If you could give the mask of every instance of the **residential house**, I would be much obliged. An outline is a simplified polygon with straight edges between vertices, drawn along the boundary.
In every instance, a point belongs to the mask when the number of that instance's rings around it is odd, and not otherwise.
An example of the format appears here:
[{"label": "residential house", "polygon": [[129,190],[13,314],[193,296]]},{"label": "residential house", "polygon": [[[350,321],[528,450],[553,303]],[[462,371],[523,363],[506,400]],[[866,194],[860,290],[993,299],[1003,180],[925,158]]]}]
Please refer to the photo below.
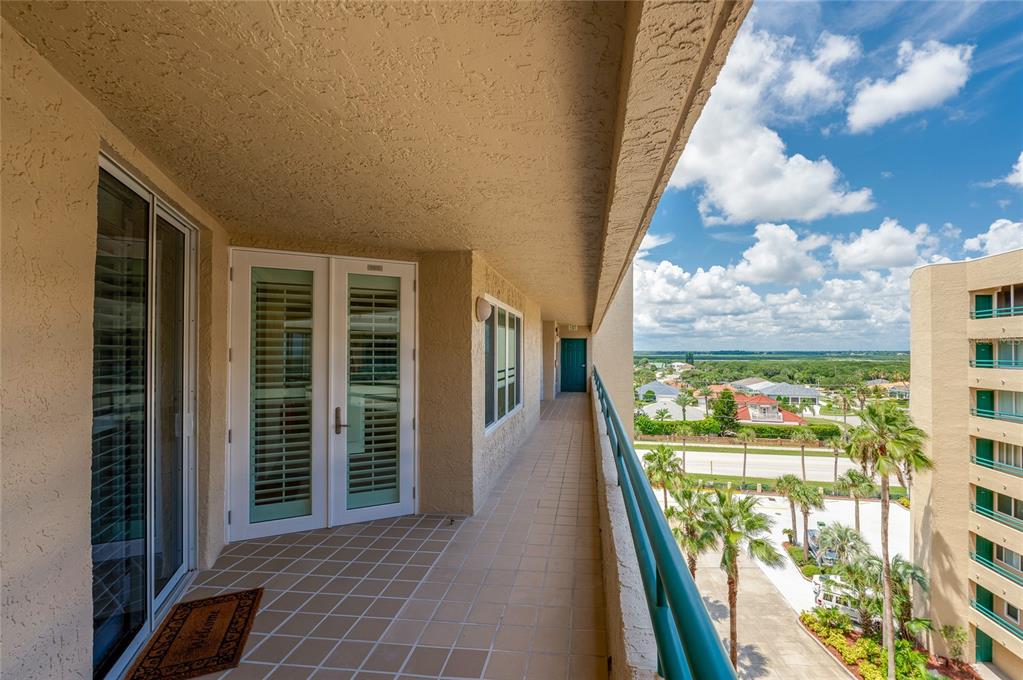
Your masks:
[{"label": "residential house", "polygon": [[781,382],[773,383],[752,385],[749,389],[754,392],[796,405],[805,404],[815,409],[819,407],[822,394],[818,389]]},{"label": "residential house", "polygon": [[[260,586],[266,590],[238,676],[351,676],[360,669],[423,677],[475,677],[500,672],[552,678],[649,677],[666,662],[669,677],[733,677],[700,598],[682,601],[675,592],[656,635],[642,593],[656,587],[640,570],[614,465],[607,428],[627,451],[632,398],[632,259],[751,3],[66,3],[9,1],[2,4],[2,61],[2,502],[3,678],[120,678],[177,601]],[[435,636],[425,649],[414,632],[442,620],[460,626],[471,618],[496,626],[494,641]],[[549,654],[507,649],[511,618],[530,636],[543,623]],[[630,501],[652,507],[653,493],[639,474]],[[663,518],[631,529],[670,540]],[[656,573],[689,574],[662,555]],[[468,590],[487,590],[475,606],[463,598]],[[344,641],[343,620],[361,639]]]},{"label": "residential house", "polygon": [[649,393],[653,393],[656,402],[673,402],[678,396],[680,392],[678,388],[671,386],[660,381],[655,380],[643,385],[636,389],[636,398],[643,400],[648,398]]},{"label": "residential house", "polygon": [[763,395],[749,395],[739,393],[735,395],[735,400],[738,407],[737,420],[742,423],[755,424],[805,425],[807,421],[798,415],[781,409],[778,401]]}]

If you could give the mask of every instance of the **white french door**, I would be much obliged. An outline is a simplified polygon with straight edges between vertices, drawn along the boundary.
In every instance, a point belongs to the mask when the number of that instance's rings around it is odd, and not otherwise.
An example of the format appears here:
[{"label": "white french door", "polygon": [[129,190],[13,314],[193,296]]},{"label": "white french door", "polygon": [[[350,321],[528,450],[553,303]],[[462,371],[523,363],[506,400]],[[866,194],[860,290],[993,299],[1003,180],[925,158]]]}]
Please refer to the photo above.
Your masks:
[{"label": "white french door", "polygon": [[238,249],[232,253],[231,466],[229,502],[229,539],[234,541],[404,514],[414,512],[414,340],[415,336],[414,265]]}]

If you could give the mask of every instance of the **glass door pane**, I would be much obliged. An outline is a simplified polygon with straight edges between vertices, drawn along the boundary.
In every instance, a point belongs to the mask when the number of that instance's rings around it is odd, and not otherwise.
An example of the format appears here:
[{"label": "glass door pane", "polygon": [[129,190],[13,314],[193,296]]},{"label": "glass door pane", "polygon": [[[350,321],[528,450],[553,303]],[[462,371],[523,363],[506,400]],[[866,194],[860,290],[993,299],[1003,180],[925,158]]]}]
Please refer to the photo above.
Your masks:
[{"label": "glass door pane", "polygon": [[395,503],[400,500],[399,468],[400,464],[400,277],[354,274],[348,274],[348,309],[347,468],[347,509],[353,509]]},{"label": "glass door pane", "polygon": [[162,217],[157,217],[154,273],[154,358],[153,425],[154,429],[153,486],[153,552],[154,594],[158,597],[179,572],[185,563],[184,542],[185,511],[184,487],[185,481],[185,442],[184,421],[186,397],[184,389],[186,320],[185,315],[186,266],[186,235]]},{"label": "glass door pane", "polygon": [[146,539],[146,352],[147,280],[149,203],[105,171],[100,172],[98,195],[98,232],[94,300],[94,339],[91,532],[92,536],[94,617],[93,660],[95,675],[104,675],[147,622]]},{"label": "glass door pane", "polygon": [[250,522],[259,522],[304,516],[312,514],[313,421],[313,296],[314,272],[308,271],[260,267],[253,267],[251,275],[250,456]]}]

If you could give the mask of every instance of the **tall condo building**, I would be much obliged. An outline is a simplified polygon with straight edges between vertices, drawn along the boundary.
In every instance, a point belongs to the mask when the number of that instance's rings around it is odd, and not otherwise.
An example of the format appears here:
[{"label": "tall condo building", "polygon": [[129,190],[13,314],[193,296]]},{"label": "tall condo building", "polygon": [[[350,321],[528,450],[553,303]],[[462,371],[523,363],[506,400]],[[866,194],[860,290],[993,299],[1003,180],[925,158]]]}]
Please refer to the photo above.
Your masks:
[{"label": "tall condo building", "polygon": [[968,631],[966,660],[985,663],[1006,677],[1023,679],[1023,411],[1023,249],[970,261],[929,265],[916,270],[911,277],[911,415],[928,434],[926,450],[935,465],[931,471],[917,475],[912,485],[913,560],[927,571],[931,579],[930,593],[917,596],[918,613],[932,619],[931,642],[938,651],[947,652],[940,632],[943,625],[958,626]]}]

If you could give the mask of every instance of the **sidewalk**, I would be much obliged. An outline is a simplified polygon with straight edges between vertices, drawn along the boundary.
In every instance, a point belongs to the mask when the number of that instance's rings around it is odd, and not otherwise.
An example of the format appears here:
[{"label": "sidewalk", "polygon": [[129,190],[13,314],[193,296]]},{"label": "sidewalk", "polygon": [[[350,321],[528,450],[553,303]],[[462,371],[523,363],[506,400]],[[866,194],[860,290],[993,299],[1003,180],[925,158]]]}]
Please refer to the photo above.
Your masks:
[{"label": "sidewalk", "polygon": [[[781,680],[805,679],[822,680],[848,680],[849,676],[836,660],[827,652],[801,627],[795,613],[755,562],[744,556],[740,559],[738,605],[738,677],[742,680],[769,678]],[[729,620],[725,574],[719,569],[720,553],[710,553],[699,557],[696,581],[708,610],[727,647]]]}]

